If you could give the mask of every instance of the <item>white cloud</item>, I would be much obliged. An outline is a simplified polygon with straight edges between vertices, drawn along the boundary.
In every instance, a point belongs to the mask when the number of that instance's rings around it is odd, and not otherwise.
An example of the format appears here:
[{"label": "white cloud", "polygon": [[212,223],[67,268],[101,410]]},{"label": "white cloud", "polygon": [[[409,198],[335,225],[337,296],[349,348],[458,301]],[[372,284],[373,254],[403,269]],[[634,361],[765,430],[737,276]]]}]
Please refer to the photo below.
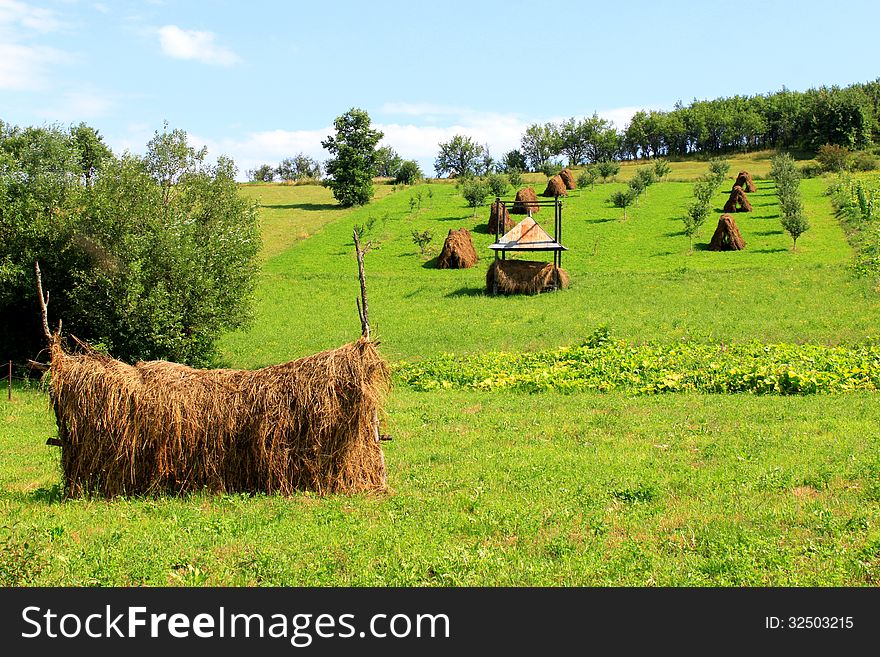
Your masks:
[{"label": "white cloud", "polygon": [[67,56],[63,52],[50,47],[42,46],[29,46],[12,43],[0,43],[0,89],[11,90],[41,90],[48,86],[46,69],[48,65],[65,61]]},{"label": "white cloud", "polygon": [[164,54],[176,59],[195,60],[205,63],[226,66],[231,66],[241,61],[240,57],[230,49],[215,43],[216,35],[211,32],[191,30],[184,30],[175,25],[165,25],[158,30],[161,49]]},{"label": "white cloud", "polygon": [[91,6],[97,11],[104,14],[108,14],[111,13],[111,9],[106,5],[102,3],[95,3]]},{"label": "white cloud", "polygon": [[0,36],[12,29],[14,34],[23,29],[29,31],[44,34],[58,30],[62,26],[53,11],[46,9],[32,6],[16,0],[0,0]]}]

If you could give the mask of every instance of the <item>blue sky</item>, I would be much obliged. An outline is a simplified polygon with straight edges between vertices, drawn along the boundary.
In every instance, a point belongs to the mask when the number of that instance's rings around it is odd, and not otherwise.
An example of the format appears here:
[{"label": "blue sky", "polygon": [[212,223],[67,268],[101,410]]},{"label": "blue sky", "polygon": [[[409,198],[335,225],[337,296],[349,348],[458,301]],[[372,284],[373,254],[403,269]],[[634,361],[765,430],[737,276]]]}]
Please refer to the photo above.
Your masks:
[{"label": "blue sky", "polygon": [[208,145],[209,156],[231,155],[243,173],[264,161],[271,164],[302,151],[323,161],[320,141],[330,133],[333,119],[355,105],[367,110],[389,144],[406,158],[416,158],[430,176],[438,143],[457,133],[469,134],[498,156],[516,145],[527,124],[599,113],[623,128],[635,108],[669,109],[677,101],[756,93],[873,80],[880,76],[880,40],[876,36],[880,7],[876,2],[603,2],[438,2],[218,2],[155,0],[0,0],[0,120],[22,126],[85,121],[100,130],[114,150],[139,152],[163,122],[188,132],[194,145]]}]

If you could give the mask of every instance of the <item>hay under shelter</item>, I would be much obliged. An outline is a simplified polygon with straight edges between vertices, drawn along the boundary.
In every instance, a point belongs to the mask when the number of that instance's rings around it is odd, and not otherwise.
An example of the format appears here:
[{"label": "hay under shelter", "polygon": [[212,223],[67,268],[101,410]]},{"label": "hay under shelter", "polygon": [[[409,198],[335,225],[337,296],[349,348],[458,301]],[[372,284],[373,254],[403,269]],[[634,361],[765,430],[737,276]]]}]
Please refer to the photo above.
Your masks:
[{"label": "hay under shelter", "polygon": [[514,203],[510,213],[513,214],[530,214],[534,215],[538,213],[541,207],[535,203],[538,199],[536,193],[532,187],[527,187],[517,191]]},{"label": "hay under shelter", "polygon": [[719,222],[710,242],[709,250],[714,251],[720,251],[741,250],[745,248],[745,242],[742,237],[734,219],[731,214],[726,213],[721,215]]},{"label": "hay under shelter", "polygon": [[723,213],[744,212],[752,212],[753,209],[742,187],[735,185],[732,190],[728,199],[723,208]]},{"label": "hay under shelter", "polygon": [[441,269],[462,269],[471,267],[478,261],[478,256],[474,247],[471,234],[465,227],[457,230],[450,229],[447,236],[437,262],[437,267]]},{"label": "hay under shelter", "polygon": [[[505,204],[496,200],[491,204],[490,211],[490,215],[487,229],[490,234],[494,234],[499,232],[504,233],[511,229],[515,224],[510,215]],[[499,211],[504,216],[499,227]]]},{"label": "hay under shelter", "polygon": [[575,179],[572,171],[568,168],[564,168],[563,170],[558,173],[563,182],[567,190],[573,190],[577,187]]},{"label": "hay under shelter", "polygon": [[79,354],[67,353],[56,334],[51,343],[51,386],[62,451],[61,458],[66,494],[73,496],[92,494],[105,496],[151,494],[177,494],[200,491],[290,494],[300,489],[325,493],[351,493],[383,491],[386,487],[384,458],[374,423],[390,385],[389,368],[370,340],[363,338],[339,348],[259,370],[202,370],[164,361],[139,362],[132,367],[83,345]]},{"label": "hay under shelter", "polygon": [[741,187],[746,193],[753,193],[757,191],[756,187],[750,174],[748,171],[739,171],[735,184],[735,186]]},{"label": "hay under shelter", "polygon": [[566,186],[561,176],[558,174],[551,177],[548,181],[547,186],[543,194],[544,197],[567,196]]},{"label": "hay under shelter", "polygon": [[496,259],[488,268],[486,278],[486,289],[491,294],[494,290],[506,294],[534,294],[568,287],[569,277],[566,271],[550,262],[504,259]]}]

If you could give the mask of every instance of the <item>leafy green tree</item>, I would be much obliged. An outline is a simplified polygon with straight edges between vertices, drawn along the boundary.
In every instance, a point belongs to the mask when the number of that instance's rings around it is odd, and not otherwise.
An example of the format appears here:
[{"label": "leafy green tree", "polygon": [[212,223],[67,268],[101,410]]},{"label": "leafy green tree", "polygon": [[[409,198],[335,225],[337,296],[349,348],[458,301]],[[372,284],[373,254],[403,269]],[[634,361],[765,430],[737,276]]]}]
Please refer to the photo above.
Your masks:
[{"label": "leafy green tree", "polygon": [[[243,326],[249,318],[249,301],[256,279],[256,254],[260,244],[255,205],[240,197],[232,160],[220,157],[215,165],[205,161],[206,151],[190,148],[183,130],[156,132],[143,158],[132,155],[106,159],[86,184],[77,140],[54,129],[28,129],[0,133],[0,186],[6,197],[0,228],[0,313],[24,318],[21,326],[0,335],[0,350],[19,358],[33,357],[41,348],[42,334],[36,327],[37,312],[33,289],[33,261],[40,260],[45,286],[51,290],[50,314],[63,319],[65,329],[83,339],[106,346],[112,355],[128,360],[164,358],[199,365],[209,364],[215,355],[215,342],[221,333]],[[19,137],[26,135],[30,146],[19,151]]]},{"label": "leafy green tree", "polygon": [[511,185],[516,189],[520,187],[522,183],[522,174],[521,170],[515,168],[513,169],[508,169],[507,174],[508,179]]},{"label": "leafy green tree", "polygon": [[310,179],[319,179],[322,174],[321,165],[314,159],[305,155],[304,153],[299,153],[293,157],[286,158],[275,168],[275,173],[281,180],[288,181],[296,181]]},{"label": "leafy green tree", "polygon": [[521,138],[521,152],[528,161],[532,171],[538,171],[556,155],[560,152],[560,140],[557,126],[550,122],[543,124],[534,124],[529,126]]},{"label": "leafy green tree", "polygon": [[367,112],[357,108],[353,108],[334,120],[335,135],[329,137],[320,144],[333,156],[327,162],[325,167],[328,178],[327,184],[337,201],[344,207],[348,207],[367,204],[373,195],[373,177],[376,165],[376,147],[384,133],[371,128],[371,121]]},{"label": "leafy green tree", "polygon": [[515,170],[521,172],[526,170],[529,167],[526,159],[520,150],[511,150],[504,154],[501,161],[501,171],[509,174]]},{"label": "leafy green tree", "polygon": [[684,231],[689,240],[689,251],[693,253],[693,238],[698,235],[701,228],[709,214],[710,210],[709,206],[698,199],[688,206],[686,213],[682,220],[684,224]]},{"label": "leafy green tree", "polygon": [[659,180],[663,180],[671,171],[671,166],[668,161],[662,159],[658,159],[654,165],[654,173],[658,181]]},{"label": "leafy green tree", "polygon": [[729,171],[730,167],[729,162],[720,158],[713,158],[709,160],[709,168],[711,177],[714,182],[716,190],[721,186]]},{"label": "leafy green tree", "polygon": [[644,191],[657,181],[653,167],[642,167],[637,170],[634,178],[638,179],[642,182],[643,190]]},{"label": "leafy green tree", "polygon": [[509,186],[508,178],[502,174],[494,173],[486,177],[486,183],[492,196],[500,197],[505,194]]},{"label": "leafy green tree", "polygon": [[776,190],[780,205],[782,226],[789,233],[793,240],[793,250],[796,250],[796,244],[799,237],[811,227],[804,214],[800,191],[800,174],[792,157],[785,153],[779,153],[771,159],[771,176],[776,184]]},{"label": "leafy green tree", "polygon": [[632,192],[634,200],[638,205],[639,198],[645,191],[647,187],[645,180],[642,176],[635,175],[628,181],[628,187]]},{"label": "leafy green tree", "polygon": [[456,135],[448,142],[439,144],[440,151],[435,161],[435,170],[438,177],[447,174],[453,174],[459,177],[467,177],[475,174],[482,161],[485,151],[484,147],[475,142],[472,138],[462,135]]},{"label": "leafy green tree", "polygon": [[395,181],[396,184],[402,184],[411,185],[415,184],[424,178],[424,176],[418,164],[415,160],[405,160],[399,166],[396,174]]},{"label": "leafy green tree", "polygon": [[627,217],[627,209],[636,199],[636,195],[632,188],[628,188],[625,190],[616,192],[611,195],[610,199],[613,205],[624,210],[623,220],[626,221]]},{"label": "leafy green tree", "polygon": [[599,175],[602,179],[603,183],[607,181],[610,177],[612,179],[619,174],[621,166],[619,162],[612,160],[602,160],[597,163],[597,170]]},{"label": "leafy green tree", "polygon": [[375,175],[388,178],[396,178],[400,167],[403,163],[403,160],[395,150],[389,146],[384,146],[377,149],[375,155]]},{"label": "leafy green tree", "polygon": [[824,171],[833,172],[839,172],[846,171],[849,167],[852,155],[850,149],[833,144],[825,144],[819,148],[816,159]]},{"label": "leafy green tree", "polygon": [[428,247],[433,240],[433,235],[431,230],[427,229],[422,231],[412,230],[411,234],[413,242],[419,247],[420,253],[421,255],[425,255]]},{"label": "leafy green tree", "polygon": [[476,217],[476,208],[485,202],[490,193],[489,186],[484,182],[478,179],[468,179],[461,184],[460,191],[470,207],[474,209],[474,217]]},{"label": "leafy green tree", "polygon": [[248,175],[250,180],[256,182],[273,182],[275,175],[275,170],[270,164],[262,164],[262,165],[250,171]]},{"label": "leafy green tree", "polygon": [[70,133],[75,143],[79,156],[80,167],[86,184],[88,187],[94,178],[100,171],[106,162],[112,158],[112,153],[96,130],[82,122],[70,129]]},{"label": "leafy green tree", "polygon": [[597,167],[594,165],[590,165],[583,170],[579,176],[577,181],[579,186],[585,189],[588,185],[592,190],[599,175]]}]

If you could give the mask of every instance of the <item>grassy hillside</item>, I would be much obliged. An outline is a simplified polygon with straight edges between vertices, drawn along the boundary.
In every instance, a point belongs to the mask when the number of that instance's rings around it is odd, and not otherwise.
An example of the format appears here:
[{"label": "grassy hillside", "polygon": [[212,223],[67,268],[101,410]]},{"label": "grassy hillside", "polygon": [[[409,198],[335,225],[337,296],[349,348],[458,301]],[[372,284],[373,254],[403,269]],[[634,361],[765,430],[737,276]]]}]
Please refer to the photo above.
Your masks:
[{"label": "grassy hillside", "polygon": [[[834,343],[858,341],[877,334],[880,297],[851,274],[852,253],[824,191],[828,182],[813,178],[802,182],[805,208],[812,226],[792,253],[790,239],[780,226],[773,182],[759,179],[757,192],[750,196],[756,211],[735,216],[748,247],[742,252],[716,253],[705,250],[727,194],[720,191],[712,201],[715,208],[691,254],[679,220],[691,198],[691,183],[667,182],[655,184],[622,222],[623,211],[612,206],[608,199],[623,183],[611,183],[573,192],[564,202],[564,266],[571,274],[572,286],[565,292],[534,297],[492,298],[484,294],[484,275],[493,254],[486,247],[495,239],[484,231],[489,208],[478,208],[476,219],[451,183],[406,188],[328,223],[318,234],[268,259],[259,284],[256,321],[250,330],[226,336],[221,345],[225,361],[234,366],[254,367],[336,346],[355,337],[360,330],[354,304],[358,285],[351,236],[352,226],[376,220],[370,238],[379,244],[366,257],[373,320],[389,357],[415,359],[442,351],[531,350],[577,343],[605,324],[615,336],[633,341],[694,339],[724,342],[749,340]],[[449,228],[471,228],[481,263],[469,270],[439,270],[413,245],[411,231],[432,230],[436,255]],[[278,187],[295,209],[303,187]],[[674,163],[671,178],[706,164]],[[290,212],[291,221],[312,221],[310,212]],[[409,199],[421,193],[421,209],[410,210]],[[731,167],[732,175],[748,162]]]}]

